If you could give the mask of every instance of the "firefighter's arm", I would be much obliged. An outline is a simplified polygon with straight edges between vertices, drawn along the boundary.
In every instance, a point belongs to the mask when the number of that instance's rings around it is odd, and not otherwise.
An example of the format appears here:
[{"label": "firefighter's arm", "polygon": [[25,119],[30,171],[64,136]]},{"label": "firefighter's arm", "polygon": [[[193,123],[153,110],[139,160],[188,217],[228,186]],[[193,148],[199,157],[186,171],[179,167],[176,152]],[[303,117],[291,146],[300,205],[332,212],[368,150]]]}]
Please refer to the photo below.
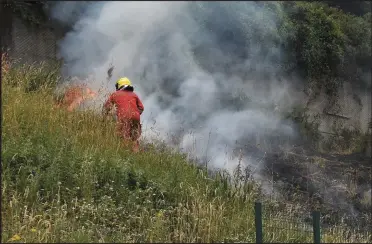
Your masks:
[{"label": "firefighter's arm", "polygon": [[138,109],[140,112],[140,114],[142,114],[144,110],[144,106],[138,96],[136,97],[137,101],[137,105]]}]

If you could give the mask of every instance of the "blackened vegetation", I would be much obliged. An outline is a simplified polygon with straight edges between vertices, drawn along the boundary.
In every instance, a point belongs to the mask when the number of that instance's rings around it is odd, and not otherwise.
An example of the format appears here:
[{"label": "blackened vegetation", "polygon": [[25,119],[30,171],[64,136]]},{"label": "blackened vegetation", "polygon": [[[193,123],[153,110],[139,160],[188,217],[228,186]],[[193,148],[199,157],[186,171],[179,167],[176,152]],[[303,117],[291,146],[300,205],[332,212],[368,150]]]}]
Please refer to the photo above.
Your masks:
[{"label": "blackened vegetation", "polygon": [[370,158],[362,154],[358,153],[350,155],[332,155],[319,153],[315,151],[305,150],[299,147],[291,150],[274,153],[265,153],[257,149],[256,155],[261,155],[255,159],[260,161],[264,156],[265,165],[261,173],[273,181],[269,182],[275,191],[279,191],[284,199],[289,202],[301,202],[304,212],[308,212],[314,209],[318,209],[322,212],[323,218],[322,222],[326,226],[330,226],[342,222],[356,229],[363,230],[369,230],[372,228],[371,221],[370,203],[365,204],[364,199],[370,188],[372,167],[370,163]]}]

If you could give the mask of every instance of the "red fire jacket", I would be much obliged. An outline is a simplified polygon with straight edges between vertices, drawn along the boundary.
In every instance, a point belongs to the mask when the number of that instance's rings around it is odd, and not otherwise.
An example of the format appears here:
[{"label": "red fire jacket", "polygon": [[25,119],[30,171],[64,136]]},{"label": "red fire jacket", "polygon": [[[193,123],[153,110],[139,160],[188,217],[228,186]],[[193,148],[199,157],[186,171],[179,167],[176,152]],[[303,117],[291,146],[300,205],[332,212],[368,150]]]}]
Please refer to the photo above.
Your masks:
[{"label": "red fire jacket", "polygon": [[110,109],[112,105],[116,105],[116,114],[118,119],[120,120],[125,119],[129,119],[140,120],[140,116],[144,110],[144,106],[139,98],[135,93],[131,91],[120,90],[111,94],[110,96],[104,105],[105,109]]}]

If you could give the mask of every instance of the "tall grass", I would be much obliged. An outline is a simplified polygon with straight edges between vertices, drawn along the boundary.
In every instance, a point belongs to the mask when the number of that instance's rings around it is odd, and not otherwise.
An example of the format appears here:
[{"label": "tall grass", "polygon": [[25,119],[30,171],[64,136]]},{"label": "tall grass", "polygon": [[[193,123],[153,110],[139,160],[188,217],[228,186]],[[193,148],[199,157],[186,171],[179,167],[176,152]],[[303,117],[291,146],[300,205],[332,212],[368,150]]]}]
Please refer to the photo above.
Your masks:
[{"label": "tall grass", "polygon": [[[223,172],[211,179],[203,170],[188,162],[183,155],[148,147],[144,152],[133,154],[121,144],[120,140],[115,135],[115,125],[113,121],[103,120],[100,116],[90,112],[67,112],[54,106],[53,90],[59,79],[57,70],[45,65],[20,66],[15,68],[10,65],[2,73],[2,242],[180,242],[255,242],[253,202],[262,197],[258,185],[247,177],[236,177],[230,182]],[[312,236],[289,228],[265,235],[265,242],[310,242]],[[339,238],[347,229],[343,229],[336,232],[325,233],[326,242],[339,242]],[[347,241],[367,242],[369,238],[351,235]],[[274,217],[286,221],[287,212],[277,212]]]}]

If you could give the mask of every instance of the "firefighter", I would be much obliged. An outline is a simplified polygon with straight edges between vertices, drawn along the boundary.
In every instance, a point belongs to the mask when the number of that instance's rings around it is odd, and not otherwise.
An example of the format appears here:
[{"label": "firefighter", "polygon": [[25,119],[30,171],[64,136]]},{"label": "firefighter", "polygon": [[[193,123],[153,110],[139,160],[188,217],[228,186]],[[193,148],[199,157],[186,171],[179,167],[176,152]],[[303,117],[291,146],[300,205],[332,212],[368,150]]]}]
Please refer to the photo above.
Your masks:
[{"label": "firefighter", "polygon": [[108,99],[104,105],[104,116],[109,115],[108,114],[114,105],[116,108],[117,124],[117,128],[119,135],[124,141],[126,145],[130,142],[133,144],[132,150],[135,152],[139,152],[139,138],[141,134],[141,130],[140,115],[144,112],[144,107],[141,101],[135,92],[130,80],[126,76],[118,80],[115,85],[116,91],[110,95]]}]

